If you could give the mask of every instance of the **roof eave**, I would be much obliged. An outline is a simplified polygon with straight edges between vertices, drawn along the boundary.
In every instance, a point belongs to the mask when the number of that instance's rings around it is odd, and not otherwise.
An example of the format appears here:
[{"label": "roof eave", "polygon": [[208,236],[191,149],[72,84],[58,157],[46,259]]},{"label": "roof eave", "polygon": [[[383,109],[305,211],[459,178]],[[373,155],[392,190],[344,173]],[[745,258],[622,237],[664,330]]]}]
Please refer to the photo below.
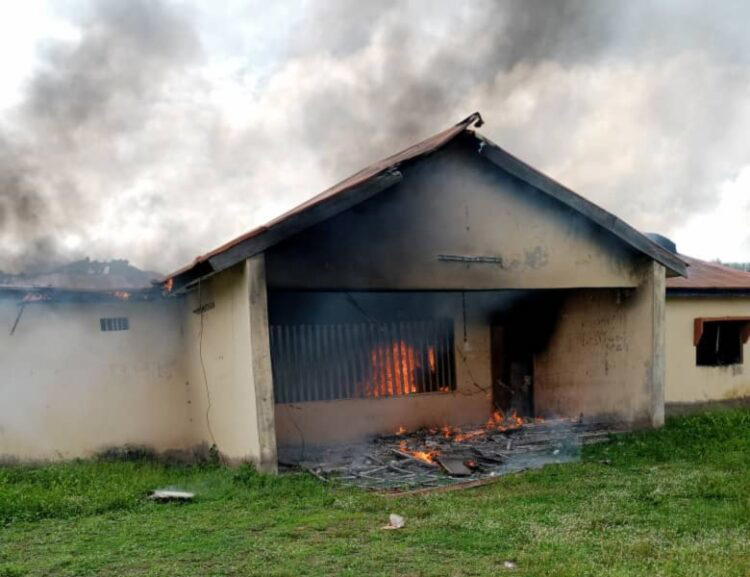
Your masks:
[{"label": "roof eave", "polygon": [[705,298],[716,297],[724,297],[743,298],[750,297],[750,288],[742,287],[733,288],[729,287],[675,287],[673,288],[667,287],[666,291],[667,297],[701,297]]},{"label": "roof eave", "polygon": [[401,182],[403,178],[402,173],[394,169],[389,169],[358,186],[353,187],[343,195],[332,196],[307,209],[280,220],[263,230],[263,234],[255,234],[220,251],[215,252],[170,276],[172,283],[172,291],[176,292],[187,289],[202,279],[227,269],[316,224],[334,216]]}]

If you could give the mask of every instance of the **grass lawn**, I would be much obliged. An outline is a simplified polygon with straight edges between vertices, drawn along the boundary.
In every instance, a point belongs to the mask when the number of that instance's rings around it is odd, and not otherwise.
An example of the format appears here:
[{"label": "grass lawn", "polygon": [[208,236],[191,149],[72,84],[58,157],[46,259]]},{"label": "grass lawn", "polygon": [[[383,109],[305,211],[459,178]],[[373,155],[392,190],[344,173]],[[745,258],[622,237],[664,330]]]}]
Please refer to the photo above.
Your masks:
[{"label": "grass lawn", "polygon": [[[397,576],[542,575],[750,576],[750,411],[737,410],[671,420],[662,431],[629,435],[610,444],[587,448],[581,462],[510,476],[483,488],[436,495],[388,498],[355,490],[327,487],[308,475],[259,476],[247,468],[229,470],[218,467],[169,467],[150,462],[79,462],[39,467],[0,467],[0,577],[27,575],[128,575]],[[193,504],[156,504],[143,499],[150,489],[174,485],[199,493]],[[381,530],[391,511],[406,517],[406,528],[395,531]],[[515,560],[518,569],[503,569],[504,560]]]}]

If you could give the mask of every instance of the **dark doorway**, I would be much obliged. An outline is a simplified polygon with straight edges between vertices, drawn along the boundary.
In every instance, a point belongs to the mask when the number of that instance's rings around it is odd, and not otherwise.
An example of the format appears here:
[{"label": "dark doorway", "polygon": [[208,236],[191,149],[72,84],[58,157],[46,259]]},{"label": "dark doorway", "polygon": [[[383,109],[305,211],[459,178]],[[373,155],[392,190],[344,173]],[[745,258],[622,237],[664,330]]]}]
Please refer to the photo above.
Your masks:
[{"label": "dark doorway", "polygon": [[491,370],[494,408],[508,415],[514,412],[520,417],[535,417],[534,390],[534,356],[545,349],[555,328],[565,291],[541,290],[525,295],[515,303],[511,310],[502,311],[493,316],[491,324]]},{"label": "dark doorway", "polygon": [[519,330],[511,324],[491,326],[491,336],[493,399],[494,407],[507,415],[514,413],[519,416],[526,417],[534,417],[533,380],[533,353],[527,339],[523,338]]}]

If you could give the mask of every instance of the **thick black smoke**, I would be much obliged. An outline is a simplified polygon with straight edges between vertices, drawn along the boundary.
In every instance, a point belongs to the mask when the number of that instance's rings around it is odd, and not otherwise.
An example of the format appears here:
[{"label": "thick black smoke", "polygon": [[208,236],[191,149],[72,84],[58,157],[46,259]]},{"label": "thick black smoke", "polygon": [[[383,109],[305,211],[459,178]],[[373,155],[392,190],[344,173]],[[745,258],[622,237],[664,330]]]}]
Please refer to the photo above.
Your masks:
[{"label": "thick black smoke", "polygon": [[508,0],[465,3],[389,2],[360,18],[357,6],[343,0],[325,4],[311,21],[303,21],[297,55],[328,53],[334,60],[355,62],[365,53],[372,59],[348,84],[322,82],[305,103],[304,142],[332,152],[326,160],[350,170],[368,153],[352,142],[371,144],[381,154],[445,124],[448,116],[459,117],[468,110],[481,109],[488,123],[483,131],[500,143],[641,227],[669,232],[677,223],[716,204],[718,187],[750,160],[744,137],[749,126],[750,46],[743,24],[750,16],[750,4],[734,0],[709,6],[704,1],[659,1],[601,2],[593,0]]},{"label": "thick black smoke", "polygon": [[[750,3],[728,0],[710,6],[699,0],[604,2],[597,0],[480,0],[465,2],[424,0],[371,2],[289,0],[288,6],[271,8],[259,2],[225,14],[185,3],[110,0],[90,3],[91,12],[81,20],[81,40],[48,45],[23,103],[0,131],[0,234],[5,256],[0,268],[86,254],[96,258],[125,257],[144,267],[166,270],[259,223],[370,162],[441,129],[478,109],[487,120],[482,133],[639,227],[669,234],[689,217],[714,208],[721,186],[750,162],[745,136],[750,129],[750,48],[744,26],[750,16]],[[216,37],[226,36],[234,56],[227,74],[226,59],[214,67]],[[242,44],[248,22],[260,41]],[[282,25],[287,33],[263,36]]]},{"label": "thick black smoke", "polygon": [[[147,0],[106,0],[93,3],[89,14],[81,21],[81,41],[52,43],[45,46],[41,66],[27,86],[25,101],[13,114],[0,139],[0,235],[4,249],[2,266],[15,269],[48,265],[74,256],[61,241],[67,233],[83,232],[90,223],[101,216],[101,208],[142,170],[148,170],[147,155],[124,151],[130,138],[136,139],[157,112],[156,108],[170,79],[184,71],[199,55],[198,39],[191,25],[175,7]],[[85,245],[78,250],[84,253],[93,248]]]}]

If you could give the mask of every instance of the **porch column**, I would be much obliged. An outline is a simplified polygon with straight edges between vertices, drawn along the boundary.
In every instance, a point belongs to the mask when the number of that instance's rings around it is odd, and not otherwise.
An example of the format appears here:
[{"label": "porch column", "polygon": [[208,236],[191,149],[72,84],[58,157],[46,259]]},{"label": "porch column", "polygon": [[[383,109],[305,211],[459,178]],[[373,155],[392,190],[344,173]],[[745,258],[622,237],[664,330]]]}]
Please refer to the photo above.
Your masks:
[{"label": "porch column", "polygon": [[275,412],[270,347],[267,291],[264,253],[245,259],[244,274],[248,291],[251,356],[252,391],[256,415],[257,436],[258,448],[257,467],[259,471],[275,473],[277,469],[277,458],[275,424]]},{"label": "porch column", "polygon": [[647,273],[647,279],[642,288],[651,293],[652,303],[652,334],[653,350],[651,362],[649,379],[650,405],[650,418],[652,427],[659,427],[664,424],[665,386],[665,379],[666,313],[665,297],[666,281],[666,272],[664,267],[655,261],[653,261]]}]

